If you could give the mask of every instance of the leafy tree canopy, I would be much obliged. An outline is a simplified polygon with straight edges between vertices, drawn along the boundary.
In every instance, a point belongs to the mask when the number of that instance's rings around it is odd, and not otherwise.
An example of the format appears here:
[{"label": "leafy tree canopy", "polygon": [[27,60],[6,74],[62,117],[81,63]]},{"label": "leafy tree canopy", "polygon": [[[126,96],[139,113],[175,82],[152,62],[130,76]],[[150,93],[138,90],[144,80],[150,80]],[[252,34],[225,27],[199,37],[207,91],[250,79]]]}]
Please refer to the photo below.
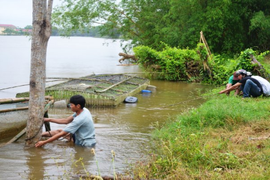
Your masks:
[{"label": "leafy tree canopy", "polygon": [[199,32],[203,31],[211,50],[217,53],[234,53],[250,47],[264,51],[269,49],[270,45],[270,0],[222,0],[218,1],[212,0],[125,0],[118,1],[114,0],[63,0],[62,6],[56,8],[53,17],[54,23],[68,35],[73,31],[81,30],[84,31],[88,27],[100,25],[100,31],[101,35],[108,35],[112,37],[116,37],[120,36],[122,40],[131,40],[131,46],[145,45],[155,49],[160,50],[164,47],[162,42],[170,46],[184,48],[188,47],[195,48],[199,38]]},{"label": "leafy tree canopy", "polygon": [[32,25],[28,25],[23,28],[25,29],[32,29],[33,28]]}]

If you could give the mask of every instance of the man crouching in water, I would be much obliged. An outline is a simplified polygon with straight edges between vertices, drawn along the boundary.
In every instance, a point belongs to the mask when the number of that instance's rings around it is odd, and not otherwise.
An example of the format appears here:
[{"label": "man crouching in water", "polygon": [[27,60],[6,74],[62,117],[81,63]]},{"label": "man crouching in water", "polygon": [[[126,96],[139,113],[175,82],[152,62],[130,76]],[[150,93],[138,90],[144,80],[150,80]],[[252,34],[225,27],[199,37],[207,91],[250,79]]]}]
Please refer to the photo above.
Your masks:
[{"label": "man crouching in water", "polygon": [[94,124],[92,118],[92,116],[89,110],[85,108],[85,99],[83,96],[79,95],[75,95],[70,98],[70,106],[71,110],[75,113],[73,115],[67,118],[61,119],[48,118],[44,118],[45,123],[46,122],[51,122],[59,124],[69,124],[62,130],[60,130],[50,131],[42,133],[42,137],[43,136],[51,137],[50,138],[44,141],[38,141],[35,145],[35,147],[40,147],[48,143],[58,139],[61,137],[66,137],[69,133],[74,135],[73,136],[73,141],[74,139],[76,145],[89,147],[93,147],[96,143],[95,136],[95,131]]}]

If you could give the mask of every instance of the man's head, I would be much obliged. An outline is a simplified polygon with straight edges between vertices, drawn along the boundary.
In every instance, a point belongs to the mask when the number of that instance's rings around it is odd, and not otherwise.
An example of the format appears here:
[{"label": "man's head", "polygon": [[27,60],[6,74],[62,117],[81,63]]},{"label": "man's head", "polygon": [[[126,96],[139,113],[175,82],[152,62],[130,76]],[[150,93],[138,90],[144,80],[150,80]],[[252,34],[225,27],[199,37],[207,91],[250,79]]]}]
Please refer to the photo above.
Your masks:
[{"label": "man's head", "polygon": [[[78,109],[82,109],[86,106],[85,105],[86,102],[84,97],[80,95],[75,95],[71,97],[70,100],[71,108],[73,112],[73,110]],[[74,108],[75,105],[75,109]]]},{"label": "man's head", "polygon": [[233,80],[238,81],[238,79],[239,81],[238,76],[239,75],[236,70],[233,75]]},{"label": "man's head", "polygon": [[243,69],[239,70],[238,70],[236,74],[238,75],[238,79],[240,80],[247,76],[247,71]]}]

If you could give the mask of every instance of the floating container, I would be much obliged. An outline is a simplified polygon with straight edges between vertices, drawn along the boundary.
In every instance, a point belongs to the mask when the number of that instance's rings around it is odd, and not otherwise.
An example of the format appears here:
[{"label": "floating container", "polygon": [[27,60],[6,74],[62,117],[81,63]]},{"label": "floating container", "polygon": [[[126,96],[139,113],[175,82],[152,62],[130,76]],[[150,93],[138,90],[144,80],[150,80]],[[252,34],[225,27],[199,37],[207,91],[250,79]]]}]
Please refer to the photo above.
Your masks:
[{"label": "floating container", "polygon": [[137,99],[139,98],[130,96],[128,97],[123,101],[126,103],[135,103],[139,100]]},{"label": "floating container", "polygon": [[145,93],[151,93],[153,91],[147,90],[143,90],[140,92]]}]

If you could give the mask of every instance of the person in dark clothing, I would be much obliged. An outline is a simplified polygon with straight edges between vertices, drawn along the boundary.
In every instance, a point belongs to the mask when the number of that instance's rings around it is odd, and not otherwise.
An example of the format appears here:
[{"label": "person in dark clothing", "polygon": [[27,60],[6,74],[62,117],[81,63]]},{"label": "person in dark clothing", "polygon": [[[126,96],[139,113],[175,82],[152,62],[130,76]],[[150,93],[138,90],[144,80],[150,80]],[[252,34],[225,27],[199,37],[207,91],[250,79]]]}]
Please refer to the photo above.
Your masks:
[{"label": "person in dark clothing", "polygon": [[261,85],[259,81],[251,77],[247,76],[247,72],[243,70],[244,71],[239,71],[238,79],[240,80],[239,82],[229,88],[219,92],[219,94],[226,93],[232,90],[233,90],[238,87],[241,87],[241,89],[243,92],[243,96],[244,98],[253,97],[257,97],[263,94],[263,90]]}]

